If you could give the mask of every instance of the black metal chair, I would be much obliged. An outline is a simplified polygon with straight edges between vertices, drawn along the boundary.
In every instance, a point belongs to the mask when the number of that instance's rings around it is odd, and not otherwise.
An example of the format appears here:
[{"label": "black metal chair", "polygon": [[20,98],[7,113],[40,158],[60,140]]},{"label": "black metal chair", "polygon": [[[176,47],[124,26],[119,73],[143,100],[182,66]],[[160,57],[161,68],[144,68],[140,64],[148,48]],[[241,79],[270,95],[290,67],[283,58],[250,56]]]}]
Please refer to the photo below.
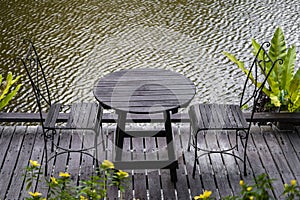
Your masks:
[{"label": "black metal chair", "polygon": [[[98,165],[98,151],[97,146],[99,145],[98,138],[99,135],[102,130],[102,125],[101,123],[103,111],[102,107],[95,103],[76,103],[64,106],[60,103],[52,103],[49,87],[43,67],[35,47],[30,40],[24,40],[24,44],[26,45],[27,49],[25,56],[20,58],[24,66],[32,87],[35,97],[40,117],[40,123],[42,127],[44,142],[45,170],[45,174],[47,174],[48,168],[48,161],[62,154],[76,152],[85,154],[91,156],[96,160],[96,164]],[[89,134],[91,131],[94,135],[93,141],[89,145],[91,146],[85,147],[83,144],[81,148],[76,149],[72,149],[60,146],[59,143],[54,141],[56,134],[58,138],[62,134],[72,134],[71,137],[75,134]],[[48,140],[51,139],[51,150],[52,156],[48,158]],[[67,120],[63,120],[60,116],[67,115]],[[95,150],[95,153],[91,153],[91,150]],[[103,137],[101,142],[103,142]]]},{"label": "black metal chair", "polygon": [[[192,145],[195,148],[193,174],[195,178],[196,164],[201,156],[213,153],[219,153],[231,155],[237,158],[243,162],[244,175],[247,175],[246,169],[247,149],[249,135],[251,126],[253,123],[253,118],[254,114],[257,109],[259,100],[262,98],[262,90],[265,85],[267,86],[267,80],[276,64],[282,64],[282,60],[272,61],[265,48],[270,46],[270,43],[266,42],[261,45],[249,70],[243,89],[239,105],[215,104],[194,104],[189,109],[189,113],[191,124],[191,131],[190,133],[188,150],[189,152]],[[231,131],[236,131],[236,144],[228,148],[229,149],[210,150],[206,148],[200,148],[197,142],[199,133],[203,132],[204,136],[212,131],[214,132],[219,131]],[[245,141],[243,144],[244,150],[242,156],[234,154],[233,150],[238,148],[238,139]],[[251,114],[250,121],[247,122],[241,109],[246,106],[247,104],[249,111]],[[253,80],[260,82],[261,84],[257,86],[253,85]],[[198,151],[203,151],[204,153],[198,156]]]}]

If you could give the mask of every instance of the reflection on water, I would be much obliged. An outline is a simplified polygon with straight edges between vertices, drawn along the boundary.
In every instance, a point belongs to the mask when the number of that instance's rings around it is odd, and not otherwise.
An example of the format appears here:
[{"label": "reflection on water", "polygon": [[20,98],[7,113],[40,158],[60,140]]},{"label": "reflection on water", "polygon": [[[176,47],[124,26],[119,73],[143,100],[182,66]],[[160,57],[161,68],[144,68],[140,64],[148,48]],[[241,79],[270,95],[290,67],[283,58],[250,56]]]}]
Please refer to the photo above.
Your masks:
[{"label": "reflection on water", "polygon": [[13,64],[13,58],[20,53],[20,45],[22,38],[31,38],[35,43],[47,68],[46,72],[49,79],[51,89],[55,98],[65,103],[76,101],[94,101],[93,92],[93,86],[99,77],[116,70],[131,68],[149,67],[169,69],[179,72],[190,78],[197,85],[197,94],[194,101],[236,103],[243,78],[242,73],[223,56],[222,51],[229,51],[246,60],[250,58],[250,40],[254,37],[260,42],[270,39],[276,27],[281,26],[285,34],[288,44],[295,44],[298,50],[300,45],[299,28],[299,15],[300,7],[292,0],[270,0],[266,1],[242,0],[109,0],[40,0],[8,1],[0,0],[0,57],[1,74],[9,70],[16,74],[24,74],[23,80],[24,84],[23,89],[8,110],[19,111],[27,111],[35,109],[29,83],[21,66]]}]

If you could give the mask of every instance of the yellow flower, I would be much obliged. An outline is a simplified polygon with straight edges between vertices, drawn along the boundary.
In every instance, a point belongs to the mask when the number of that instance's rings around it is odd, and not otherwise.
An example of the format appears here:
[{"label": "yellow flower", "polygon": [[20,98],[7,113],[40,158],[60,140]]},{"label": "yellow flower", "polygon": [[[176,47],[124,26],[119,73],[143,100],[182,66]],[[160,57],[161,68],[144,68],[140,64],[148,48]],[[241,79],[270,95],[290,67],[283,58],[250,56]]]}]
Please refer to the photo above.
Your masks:
[{"label": "yellow flower", "polygon": [[128,173],[121,170],[119,170],[116,174],[118,175],[118,179],[119,177],[120,179],[128,177],[130,175]]},{"label": "yellow flower", "polygon": [[273,104],[277,107],[280,107],[281,105],[281,103],[279,97],[273,94],[270,94],[270,98],[272,103]]},{"label": "yellow flower", "polygon": [[50,177],[50,178],[52,182],[52,183],[57,184],[58,184],[58,183],[55,177]]},{"label": "yellow flower", "polygon": [[200,197],[201,195],[197,196],[196,197],[195,195],[194,200],[198,200],[202,197]]},{"label": "yellow flower", "polygon": [[252,189],[252,187],[247,187],[247,191],[251,191]]},{"label": "yellow flower", "polygon": [[65,173],[61,172],[60,171],[59,176],[65,178],[69,178],[70,176],[70,174],[66,172]]},{"label": "yellow flower", "polygon": [[296,180],[291,180],[290,182],[292,186],[296,186],[297,182]]},{"label": "yellow flower", "polygon": [[204,198],[206,198],[211,197],[209,196],[213,193],[210,191],[205,190],[203,194]]},{"label": "yellow flower", "polygon": [[30,164],[34,167],[39,167],[40,165],[37,161],[31,160],[30,159]]},{"label": "yellow flower", "polygon": [[101,168],[106,169],[114,169],[114,164],[111,162],[107,160],[104,160],[101,165]]},{"label": "yellow flower", "polygon": [[195,196],[194,198],[195,200],[202,199],[206,199],[210,197],[212,193],[213,192],[209,191],[205,190],[202,195],[201,193],[199,196]]},{"label": "yellow flower", "polygon": [[241,187],[243,184],[244,186],[244,181],[242,180],[241,179],[239,183]]},{"label": "yellow flower", "polygon": [[29,192],[30,195],[35,198],[38,197],[39,197],[43,194],[42,193],[36,192],[32,193],[34,192]]},{"label": "yellow flower", "polygon": [[250,200],[254,200],[254,197],[252,196],[249,197]]},{"label": "yellow flower", "polygon": [[81,195],[80,198],[80,200],[87,200],[87,198]]}]

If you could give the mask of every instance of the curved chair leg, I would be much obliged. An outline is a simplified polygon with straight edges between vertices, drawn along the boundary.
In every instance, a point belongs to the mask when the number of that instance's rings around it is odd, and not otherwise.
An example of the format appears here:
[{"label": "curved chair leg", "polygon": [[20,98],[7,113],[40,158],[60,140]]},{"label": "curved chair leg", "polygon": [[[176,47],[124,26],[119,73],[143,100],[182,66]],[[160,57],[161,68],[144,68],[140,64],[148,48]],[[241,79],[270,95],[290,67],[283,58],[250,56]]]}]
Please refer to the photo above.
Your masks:
[{"label": "curved chair leg", "polygon": [[170,168],[171,180],[173,183],[177,182],[177,173],[176,168],[172,168],[171,170]]},{"label": "curved chair leg", "polygon": [[102,136],[103,151],[105,151],[106,147],[105,146],[105,139],[103,133],[102,119],[101,119],[103,114],[103,110],[99,104],[98,106],[97,117],[96,121],[97,119],[96,126],[96,132],[98,133],[98,137],[100,133]]},{"label": "curved chair leg", "polygon": [[243,168],[244,172],[244,176],[247,176],[247,171],[246,167],[247,159],[247,150],[248,140],[250,132],[250,129],[249,129],[246,134],[245,142],[244,151],[244,156],[243,161],[244,161],[243,165],[244,163],[244,170]]},{"label": "curved chair leg", "polygon": [[192,127],[190,123],[189,139],[188,142],[188,146],[187,151],[190,151],[191,143],[192,131]]},{"label": "curved chair leg", "polygon": [[[51,141],[52,139],[51,146],[51,153],[55,152],[54,151],[54,137],[56,134],[56,130],[52,130],[51,133]],[[50,130],[49,129],[49,131],[50,131]]]},{"label": "curved chair leg", "polygon": [[193,170],[193,174],[192,175],[194,179],[195,177],[196,167],[198,155],[197,154],[198,150],[197,152],[197,137],[198,133],[196,133],[195,136],[193,143],[194,141],[194,152],[195,150],[194,155],[194,163]]},{"label": "curved chair leg", "polygon": [[45,136],[45,132],[43,135],[44,139],[44,152],[45,156],[44,154],[45,162],[44,160],[45,164],[44,171],[45,169],[44,174],[46,176],[47,176],[48,168],[48,159],[47,144],[47,139],[48,139],[46,135]]},{"label": "curved chair leg", "polygon": [[94,141],[95,149],[95,158],[96,166],[97,170],[99,166],[98,159],[98,144],[97,146],[98,142],[98,139],[99,133],[97,130],[95,133],[95,143]]},{"label": "curved chair leg", "polygon": [[103,151],[104,152],[106,148],[105,145],[105,139],[103,134],[103,130],[102,123],[100,120],[99,125],[100,126],[96,129],[98,129],[95,134],[96,134],[95,144],[95,148],[96,154],[95,153],[96,159],[96,165],[97,167],[101,166],[99,164],[98,149],[98,143],[99,135],[100,133],[102,137],[102,141]]}]

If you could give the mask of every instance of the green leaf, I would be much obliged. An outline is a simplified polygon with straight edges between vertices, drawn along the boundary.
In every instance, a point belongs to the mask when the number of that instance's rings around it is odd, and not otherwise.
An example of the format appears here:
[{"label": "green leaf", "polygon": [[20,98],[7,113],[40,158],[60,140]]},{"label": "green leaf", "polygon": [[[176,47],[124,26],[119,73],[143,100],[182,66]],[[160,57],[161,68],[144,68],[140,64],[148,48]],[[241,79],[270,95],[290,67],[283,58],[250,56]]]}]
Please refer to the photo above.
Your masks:
[{"label": "green leaf", "polygon": [[[278,27],[275,32],[272,39],[271,40],[271,45],[269,51],[270,58],[274,61],[279,59],[283,59],[286,55],[286,45],[284,36],[283,32],[280,27]],[[276,74],[277,77],[279,77],[279,64],[277,63],[273,69]]]},{"label": "green leaf", "polygon": [[280,107],[281,106],[281,102],[279,97],[274,95],[275,94],[270,94],[271,103],[277,107]]},{"label": "green leaf", "polygon": [[[223,52],[223,54],[227,56],[228,59],[234,63],[247,75],[249,73],[249,69],[248,71],[244,66],[244,62],[239,61],[235,56],[227,52]],[[254,77],[253,79],[252,75],[250,75],[252,78],[254,81]]]},{"label": "green leaf", "polygon": [[279,82],[275,81],[270,75],[268,79],[268,85],[269,83],[270,91],[269,89],[267,93],[264,89],[263,91],[266,95],[270,97],[271,93],[272,94],[276,96],[279,96],[280,94],[280,90],[281,92]]},{"label": "green leaf", "polygon": [[286,46],[284,34],[281,28],[279,27],[278,27],[275,32],[272,39],[271,40],[271,44],[269,52],[271,59],[274,60],[281,59],[285,57],[286,53]]},{"label": "green leaf", "polygon": [[[261,46],[255,39],[252,39],[253,54],[253,56],[256,56]],[[258,57],[261,61],[263,58],[263,51],[260,51],[260,55],[259,53]]]},{"label": "green leaf", "polygon": [[7,93],[8,93],[12,83],[12,73],[10,72],[8,72],[8,75],[7,75],[5,88],[2,93],[0,97],[0,100],[2,100]]},{"label": "green leaf", "polygon": [[300,68],[299,68],[293,78],[289,87],[288,92],[290,96],[290,103],[288,105],[288,109],[291,113],[292,112],[300,111]]},{"label": "green leaf", "polygon": [[[15,88],[11,92],[11,89],[12,85],[18,81],[21,77],[21,75],[14,79],[11,72],[8,72],[8,73],[5,84],[3,87],[4,88],[3,91],[0,90],[1,94],[0,99],[0,110],[8,104],[10,100],[14,97],[21,86],[21,84],[20,84]],[[2,74],[0,78],[1,79],[0,82],[2,82]],[[0,83],[0,88],[2,89],[1,85]]]},{"label": "green leaf", "polygon": [[272,39],[271,42],[271,46],[269,52],[270,56],[272,59],[273,60],[281,59],[281,58],[285,57],[286,53],[286,47],[285,40],[283,32],[280,27],[276,27],[278,28],[276,29]]},{"label": "green leaf", "polygon": [[11,85],[12,85],[19,80],[22,76],[23,75],[20,75],[18,76],[14,79],[12,81]]},{"label": "green leaf", "polygon": [[[224,56],[225,55],[233,62],[246,74],[246,77],[249,73],[249,70],[244,67],[244,63],[240,61],[233,55],[227,52],[223,52]],[[256,87],[260,87],[262,83],[260,82],[256,82],[255,78],[253,77],[252,72],[249,76],[249,78],[252,82],[252,83],[256,85]],[[264,86],[263,91],[268,97],[270,95],[270,91],[265,87]],[[273,83],[271,82],[270,81],[269,85],[274,85],[277,83],[273,81]]]},{"label": "green leaf", "polygon": [[31,187],[32,185],[32,181],[28,181],[30,182],[27,182],[26,189],[27,192]]},{"label": "green leaf", "polygon": [[279,71],[279,76],[280,84],[282,88],[280,89],[288,90],[290,85],[293,78],[295,61],[296,61],[296,47],[293,45],[292,47],[288,49],[287,55],[285,56],[283,64]]},{"label": "green leaf", "polygon": [[9,102],[16,94],[22,85],[23,84],[19,84],[15,89],[3,98],[0,102],[0,110],[6,106]]},{"label": "green leaf", "polygon": [[299,91],[297,100],[294,101],[293,104],[289,104],[288,107],[289,112],[293,112],[300,111],[300,93]]},{"label": "green leaf", "polygon": [[300,68],[299,68],[293,77],[290,83],[288,90],[287,89],[289,96],[290,94],[290,98],[291,102],[293,102],[297,101],[299,95],[300,85]]},{"label": "green leaf", "polygon": [[[275,93],[275,95],[278,95],[280,92],[279,84],[278,83],[276,73],[273,71],[272,71],[269,76],[267,80],[267,82],[270,88],[269,89],[265,86],[264,85],[263,91],[269,98],[271,93]],[[252,39],[253,53],[255,57],[257,55],[259,60],[267,60],[268,58],[264,55],[264,51],[260,51],[260,53],[258,56],[257,54],[261,46],[255,39]],[[265,70],[260,66],[261,73],[265,75],[268,73],[272,66],[272,63],[270,62],[266,62],[266,68]],[[259,83],[257,86],[260,85]]]},{"label": "green leaf", "polygon": [[[255,39],[252,39],[253,55],[259,59],[260,60],[266,60],[266,61],[269,59],[265,56],[267,55],[264,55],[264,51],[260,51],[259,55],[257,55],[259,50],[260,50],[261,46]],[[260,66],[259,64],[261,72],[261,73],[265,75],[266,77],[266,75],[269,71],[270,70],[272,65],[271,62],[266,62],[264,64],[266,68],[267,69],[262,68],[261,64]],[[270,82],[274,82],[273,81],[276,77],[275,73],[271,73],[269,76],[268,80],[266,81]],[[263,48],[265,48],[264,46]]]}]

